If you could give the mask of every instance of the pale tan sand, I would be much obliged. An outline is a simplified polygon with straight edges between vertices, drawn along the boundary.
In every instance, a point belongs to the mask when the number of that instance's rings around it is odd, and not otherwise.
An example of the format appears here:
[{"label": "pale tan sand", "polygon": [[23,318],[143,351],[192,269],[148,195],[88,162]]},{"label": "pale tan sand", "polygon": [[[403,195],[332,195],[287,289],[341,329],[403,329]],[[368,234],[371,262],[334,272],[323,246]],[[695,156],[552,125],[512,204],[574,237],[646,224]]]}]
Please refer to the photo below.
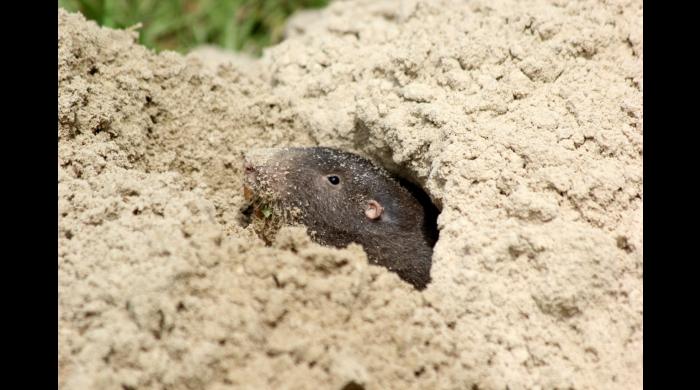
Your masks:
[{"label": "pale tan sand", "polygon": [[[137,33],[104,29],[76,14],[59,12],[59,380],[62,389],[341,389],[352,382],[368,389],[640,389],[642,385],[642,198],[643,79],[642,2],[554,1],[337,1],[327,9],[291,22],[287,40],[268,50],[259,61],[204,50],[184,56],[169,52],[157,55],[135,43]],[[275,245],[267,248],[241,221],[241,152],[256,147],[320,144],[354,150],[423,185],[442,211],[433,268],[433,283],[421,294],[381,267],[369,266],[359,245],[340,250],[312,244],[301,228],[284,229]]]}]

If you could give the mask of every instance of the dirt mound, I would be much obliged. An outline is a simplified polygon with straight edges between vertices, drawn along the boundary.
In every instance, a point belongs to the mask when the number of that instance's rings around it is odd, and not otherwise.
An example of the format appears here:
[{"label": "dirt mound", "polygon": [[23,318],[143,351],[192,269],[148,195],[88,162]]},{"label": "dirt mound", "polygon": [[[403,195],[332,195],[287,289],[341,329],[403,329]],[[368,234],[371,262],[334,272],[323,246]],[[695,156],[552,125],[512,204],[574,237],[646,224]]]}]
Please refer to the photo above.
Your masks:
[{"label": "dirt mound", "polygon": [[[642,124],[642,2],[634,1],[606,5],[591,1],[365,1],[338,1],[319,13],[303,15],[290,23],[286,40],[255,60],[202,49],[186,56],[170,53],[155,54],[136,43],[137,32],[104,29],[76,14],[59,11],[59,378],[62,388],[338,388],[621,389],[642,387]],[[313,244],[301,228],[284,229],[273,246],[267,248],[241,221],[242,151],[257,147],[319,144],[346,148],[382,162],[387,168],[423,186],[441,210],[431,285],[421,294],[381,267],[369,266],[360,246],[339,250]]]}]

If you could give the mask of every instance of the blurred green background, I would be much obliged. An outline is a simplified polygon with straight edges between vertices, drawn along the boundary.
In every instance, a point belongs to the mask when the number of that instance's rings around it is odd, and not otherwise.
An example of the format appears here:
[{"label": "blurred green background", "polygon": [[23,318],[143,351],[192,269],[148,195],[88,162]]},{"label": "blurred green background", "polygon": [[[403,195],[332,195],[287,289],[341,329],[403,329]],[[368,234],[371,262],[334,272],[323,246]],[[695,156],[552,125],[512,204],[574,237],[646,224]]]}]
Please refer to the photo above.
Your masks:
[{"label": "blurred green background", "polygon": [[144,25],[140,30],[140,40],[143,45],[158,50],[172,50],[184,53],[193,47],[205,44],[213,44],[227,49],[259,55],[263,47],[277,43],[281,40],[285,21],[294,11],[306,8],[319,8],[325,6],[329,0],[59,0],[59,6],[70,11],[79,11],[88,19],[96,21],[99,25],[115,28],[127,28],[140,22]]}]

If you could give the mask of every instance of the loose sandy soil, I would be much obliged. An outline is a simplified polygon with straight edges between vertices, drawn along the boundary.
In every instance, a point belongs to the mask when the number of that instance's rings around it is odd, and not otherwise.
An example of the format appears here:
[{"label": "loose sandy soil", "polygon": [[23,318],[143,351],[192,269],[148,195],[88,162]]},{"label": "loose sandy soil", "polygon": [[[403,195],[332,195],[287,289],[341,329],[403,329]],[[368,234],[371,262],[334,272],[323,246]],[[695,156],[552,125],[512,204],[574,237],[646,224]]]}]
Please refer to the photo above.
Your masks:
[{"label": "loose sandy soil", "polygon": [[[256,61],[205,49],[183,56],[168,52],[157,55],[136,43],[137,32],[104,29],[76,14],[59,11],[59,381],[62,389],[344,389],[640,389],[642,385],[642,335],[643,78],[642,1],[338,1],[321,12],[301,15],[289,23],[287,39]],[[310,242],[302,228],[284,229],[269,248],[242,224],[241,153],[255,147],[320,144],[341,147],[375,159],[393,171],[422,185],[442,211],[430,287],[419,293],[382,267],[369,266],[361,247],[325,248]]]}]

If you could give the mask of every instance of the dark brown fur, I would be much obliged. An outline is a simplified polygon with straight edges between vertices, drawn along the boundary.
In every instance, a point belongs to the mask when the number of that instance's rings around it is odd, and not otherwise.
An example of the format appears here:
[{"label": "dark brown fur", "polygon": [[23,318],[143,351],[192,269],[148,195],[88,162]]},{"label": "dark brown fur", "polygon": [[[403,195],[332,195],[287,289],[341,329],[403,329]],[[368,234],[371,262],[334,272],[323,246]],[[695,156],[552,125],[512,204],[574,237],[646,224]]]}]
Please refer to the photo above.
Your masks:
[{"label": "dark brown fur", "polygon": [[[275,208],[281,209],[286,221],[306,225],[313,239],[322,244],[338,247],[344,247],[353,242],[362,245],[371,263],[381,265],[397,273],[402,279],[422,290],[430,281],[432,249],[436,239],[437,230],[435,226],[436,210],[430,202],[415,196],[372,162],[357,155],[325,147],[291,148],[266,151],[264,159],[248,156],[246,162],[246,184],[255,195],[255,201],[259,204],[273,204]],[[380,219],[372,220],[364,213],[368,200],[374,200],[384,207]],[[340,185],[330,185],[327,178],[330,174],[340,177]]]}]

